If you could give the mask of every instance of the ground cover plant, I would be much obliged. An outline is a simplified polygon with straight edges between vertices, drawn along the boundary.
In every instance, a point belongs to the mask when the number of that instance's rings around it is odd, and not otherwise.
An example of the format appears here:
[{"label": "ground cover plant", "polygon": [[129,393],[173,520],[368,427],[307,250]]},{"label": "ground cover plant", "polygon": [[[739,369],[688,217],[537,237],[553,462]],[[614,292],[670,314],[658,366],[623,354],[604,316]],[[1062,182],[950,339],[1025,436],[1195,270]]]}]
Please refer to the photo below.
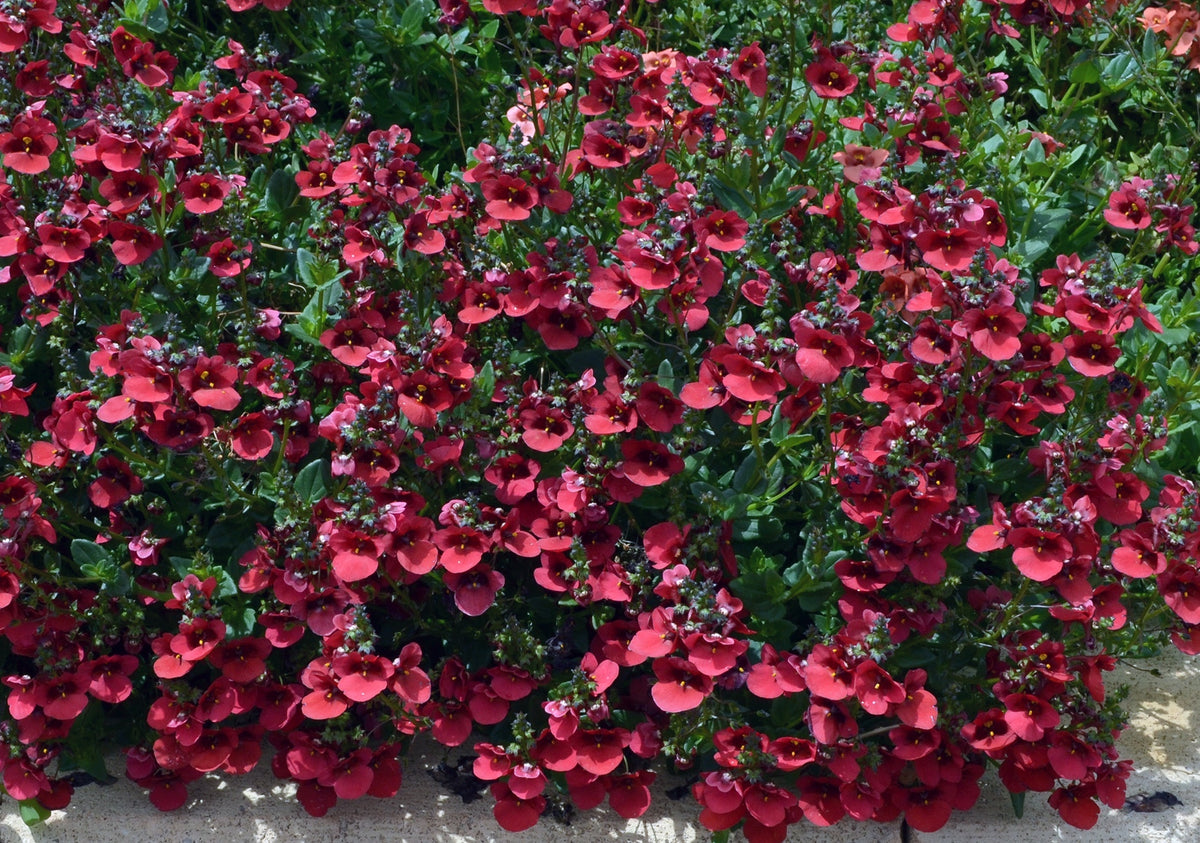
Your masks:
[{"label": "ground cover plant", "polygon": [[684,783],[714,836],[780,842],[792,824],[899,820],[933,831],[973,804],[990,767],[1021,806],[1032,791],[1082,829],[1123,803],[1130,766],[1114,748],[1126,716],[1106,674],[1119,662],[1169,646],[1200,653],[1200,525],[1195,200],[1200,99],[1192,7],[1052,0],[833,4],[570,0],[386,0],[355,12],[322,0],[63,2],[0,2],[0,436],[0,762],[3,786],[30,824],[69,804],[78,772],[105,779],[104,753],[122,748],[128,774],[163,811],[186,805],[189,781],[269,764],[317,817],[344,800],[398,793],[404,749],[422,732],[470,763],[445,771],[492,795],[497,823],[512,832],[605,803],[621,818],[644,815],[656,775]]}]

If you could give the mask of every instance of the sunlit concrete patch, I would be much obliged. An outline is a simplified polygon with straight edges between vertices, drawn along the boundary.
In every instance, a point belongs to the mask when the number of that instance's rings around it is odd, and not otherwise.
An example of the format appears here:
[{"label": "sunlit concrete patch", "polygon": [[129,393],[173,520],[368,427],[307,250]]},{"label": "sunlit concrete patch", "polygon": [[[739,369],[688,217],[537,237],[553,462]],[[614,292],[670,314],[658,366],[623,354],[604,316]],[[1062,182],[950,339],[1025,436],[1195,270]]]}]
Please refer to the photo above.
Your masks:
[{"label": "sunlit concrete patch", "polygon": [[[566,838],[583,843],[704,843],[711,835],[696,823],[698,807],[690,798],[672,802],[664,792],[684,780],[660,776],[649,814],[638,821],[625,821],[606,809],[576,814],[567,827],[546,816],[534,830],[515,835],[502,831],[492,817],[490,795],[468,803],[445,791],[426,771],[444,759],[436,745],[419,744],[424,751],[404,761],[404,784],[398,796],[391,800],[364,799],[339,803],[323,819],[308,816],[294,798],[295,785],[274,779],[267,763],[246,777],[207,777],[189,785],[190,803],[178,812],[163,814],[151,805],[142,791],[123,778],[120,758],[110,762],[120,781],[108,787],[90,785],[79,788],[71,807],[34,830],[23,826],[10,799],[0,805],[0,843],[116,843],[128,840],[177,843],[291,843],[297,841],[372,843],[562,843]],[[919,843],[1132,843],[1196,843],[1200,838],[1200,665],[1175,653],[1119,669],[1110,684],[1129,683],[1131,690],[1127,705],[1131,721],[1118,746],[1135,763],[1128,794],[1170,792],[1183,804],[1155,814],[1104,810],[1097,828],[1084,833],[1063,823],[1040,794],[1028,794],[1023,819],[1015,818],[1008,794],[991,774],[985,779],[981,803],[968,814],[956,814],[949,825],[937,834],[910,834]],[[829,830],[799,825],[788,838],[789,843],[900,843],[899,826],[845,822]],[[463,752],[450,751],[451,761]]]}]

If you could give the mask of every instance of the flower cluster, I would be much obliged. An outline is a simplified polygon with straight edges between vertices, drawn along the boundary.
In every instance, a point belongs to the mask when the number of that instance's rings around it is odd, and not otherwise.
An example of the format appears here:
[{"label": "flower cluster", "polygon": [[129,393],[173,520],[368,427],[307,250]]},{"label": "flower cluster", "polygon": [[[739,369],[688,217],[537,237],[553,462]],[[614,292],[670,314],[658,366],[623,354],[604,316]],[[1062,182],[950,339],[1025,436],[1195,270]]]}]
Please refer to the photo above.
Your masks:
[{"label": "flower cluster", "polygon": [[[1158,296],[1196,257],[1191,136],[1061,192],[1054,182],[1100,164],[1065,112],[1008,125],[1005,102],[1036,81],[978,69],[974,51],[1026,37],[1103,48],[1133,29],[1131,13],[1080,3],[919,3],[870,32],[813,24],[811,41],[781,45],[762,37],[705,49],[652,45],[646,19],[663,5],[485,0],[482,12],[449,0],[425,23],[405,14],[412,45],[499,42],[516,51],[498,115],[449,173],[422,170],[421,126],[377,125],[356,93],[335,117],[271,47],[222,38],[203,61],[170,34],[192,20],[174,7],[60,9],[50,0],[0,9],[0,46],[22,69],[0,83],[0,254],[6,328],[0,368],[0,633],[5,639],[0,765],[5,790],[36,816],[70,802],[69,764],[96,758],[93,724],[121,738],[128,776],[164,811],[187,804],[189,781],[269,763],[313,816],[349,799],[398,793],[403,750],[417,733],[476,754],[454,773],[491,792],[499,825],[520,832],[565,803],[641,817],[664,767],[686,776],[705,828],[778,843],[797,822],[897,821],[931,832],[974,804],[989,766],[1012,793],[1044,792],[1066,822],[1085,828],[1122,801],[1130,769],[1113,746],[1124,720],[1103,674],[1150,642],[1200,653],[1200,496],[1179,444],[1200,391],[1200,369],[1181,356],[1195,307],[1173,315]],[[290,21],[287,0],[228,2],[222,20]]]}]

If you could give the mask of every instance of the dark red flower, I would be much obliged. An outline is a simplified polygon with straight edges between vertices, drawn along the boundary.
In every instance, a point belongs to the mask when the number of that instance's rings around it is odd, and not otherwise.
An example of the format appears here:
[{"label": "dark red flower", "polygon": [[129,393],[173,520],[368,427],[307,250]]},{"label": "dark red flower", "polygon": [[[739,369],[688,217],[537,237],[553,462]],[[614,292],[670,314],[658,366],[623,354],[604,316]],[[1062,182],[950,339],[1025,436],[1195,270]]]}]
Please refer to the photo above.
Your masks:
[{"label": "dark red flower", "polygon": [[1122,354],[1112,336],[1095,331],[1090,331],[1080,334],[1073,334],[1063,339],[1063,347],[1066,352],[1067,360],[1071,367],[1081,374],[1090,377],[1098,377],[1116,372],[1115,364]]},{"label": "dark red flower", "polygon": [[731,66],[730,71],[731,78],[744,83],[753,95],[760,98],[766,96],[768,87],[768,69],[764,52],[757,41],[743,48]]},{"label": "dark red flower", "polygon": [[491,786],[491,792],[496,801],[493,810],[496,821],[507,831],[516,833],[527,830],[537,824],[539,818],[545,809],[546,801],[543,796],[538,795],[525,799],[516,796],[506,781],[495,781]]},{"label": "dark red flower", "polygon": [[213,174],[194,174],[182,180],[178,185],[177,190],[184,199],[184,205],[187,211],[196,214],[205,214],[215,212],[221,208],[231,189],[230,183]]},{"label": "dark red flower", "polygon": [[503,587],[505,580],[503,575],[486,564],[478,564],[463,573],[447,572],[442,579],[454,595],[455,605],[466,615],[473,617],[481,615],[495,603],[496,593]]},{"label": "dark red flower", "polygon": [[0,152],[5,166],[17,172],[29,175],[40,174],[50,168],[50,155],[58,148],[57,128],[53,122],[41,116],[42,108],[30,108],[14,121],[9,131],[0,134]]},{"label": "dark red flower", "polygon": [[658,681],[651,687],[651,695],[659,708],[666,712],[673,713],[689,710],[698,707],[713,690],[713,680],[699,671],[685,659],[674,657],[657,658],[654,663],[654,671]]},{"label": "dark red flower", "polygon": [[621,442],[621,449],[624,460],[620,465],[620,469],[629,481],[639,486],[646,487],[661,485],[684,469],[682,458],[670,452],[664,444],[642,440],[627,440]]},{"label": "dark red flower", "polygon": [[1153,182],[1135,177],[1110,194],[1107,208],[1104,212],[1104,217],[1107,222],[1117,228],[1132,230],[1148,228],[1152,222],[1149,206],[1143,193],[1153,187]]},{"label": "dark red flower", "polygon": [[847,66],[836,59],[827,47],[818,48],[817,59],[805,69],[805,77],[812,87],[813,92],[822,98],[843,98],[850,95],[857,87],[858,79]]},{"label": "dark red flower", "polygon": [[1058,788],[1051,794],[1048,801],[1050,806],[1059,812],[1060,816],[1072,826],[1086,830],[1094,827],[1099,817],[1100,809],[1095,799],[1096,789],[1094,783],[1080,783]]},{"label": "dark red flower", "polygon": [[973,230],[966,228],[956,228],[948,231],[925,229],[916,236],[916,245],[921,249],[923,262],[940,271],[960,272],[968,269],[975,255],[984,245],[983,237]]},{"label": "dark red flower", "polygon": [[1044,582],[1051,579],[1058,574],[1074,552],[1071,542],[1064,536],[1056,532],[1042,530],[1032,527],[1019,527],[1008,533],[1008,545],[1014,549],[1013,562],[1020,571],[1028,577],[1039,582]]}]

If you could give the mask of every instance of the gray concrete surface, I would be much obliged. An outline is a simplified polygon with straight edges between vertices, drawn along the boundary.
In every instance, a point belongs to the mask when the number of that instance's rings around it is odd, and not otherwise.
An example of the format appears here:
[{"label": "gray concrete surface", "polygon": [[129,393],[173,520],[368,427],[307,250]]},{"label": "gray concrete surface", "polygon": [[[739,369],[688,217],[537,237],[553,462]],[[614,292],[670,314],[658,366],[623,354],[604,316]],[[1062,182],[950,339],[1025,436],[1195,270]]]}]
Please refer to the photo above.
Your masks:
[{"label": "gray concrete surface", "polygon": [[[249,776],[222,780],[210,777],[190,785],[191,802],[180,811],[164,814],[153,807],[140,790],[123,778],[110,787],[90,785],[79,788],[67,812],[55,812],[45,825],[25,828],[7,797],[0,805],[0,843],[206,843],[283,843],[287,841],[329,841],[363,843],[487,843],[517,840],[544,843],[617,841],[621,843],[698,843],[711,835],[694,822],[699,808],[689,799],[672,803],[660,791],[678,782],[663,781],[648,815],[640,821],[624,821],[605,809],[577,815],[568,828],[545,817],[535,829],[515,836],[500,829],[492,818],[490,795],[468,805],[442,789],[424,770],[441,759],[434,746],[430,752],[406,759],[404,786],[393,800],[362,799],[338,804],[325,818],[310,818],[292,797],[293,786],[276,781],[265,764]],[[1131,725],[1120,741],[1124,755],[1135,762],[1128,793],[1171,791],[1183,805],[1161,813],[1144,814],[1103,809],[1098,827],[1085,833],[1065,825],[1037,794],[1030,794],[1022,820],[1014,818],[1007,794],[992,775],[986,779],[982,800],[972,812],[955,815],[950,824],[937,834],[911,834],[919,843],[1049,843],[1053,841],[1100,843],[1200,843],[1200,661],[1169,654],[1154,660],[1120,668],[1118,681],[1129,681]],[[899,827],[845,822],[827,830],[802,824],[787,838],[792,843],[900,843]],[[113,772],[122,771],[120,758],[112,759]]]}]

